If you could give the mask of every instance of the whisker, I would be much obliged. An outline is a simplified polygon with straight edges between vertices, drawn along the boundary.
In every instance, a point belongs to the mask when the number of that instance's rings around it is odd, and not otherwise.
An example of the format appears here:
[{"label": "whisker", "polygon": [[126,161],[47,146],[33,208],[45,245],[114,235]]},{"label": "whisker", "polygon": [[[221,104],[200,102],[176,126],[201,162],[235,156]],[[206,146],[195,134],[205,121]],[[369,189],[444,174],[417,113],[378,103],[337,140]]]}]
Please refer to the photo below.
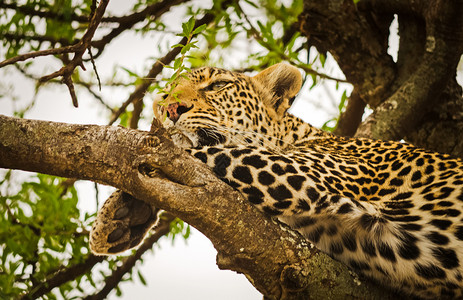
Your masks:
[{"label": "whisker", "polygon": [[258,132],[250,130],[244,130],[217,125],[213,125],[209,124],[207,126],[212,129],[221,133],[228,133],[227,137],[235,144],[239,145],[240,144],[247,144],[245,143],[252,144],[247,141],[248,138],[254,141],[255,137],[265,142],[267,142],[266,147],[270,147],[272,151],[278,152],[282,151],[281,147],[275,145],[274,141],[280,141],[280,145],[291,146],[291,144],[284,141],[284,140],[276,138],[273,136],[268,135]]}]

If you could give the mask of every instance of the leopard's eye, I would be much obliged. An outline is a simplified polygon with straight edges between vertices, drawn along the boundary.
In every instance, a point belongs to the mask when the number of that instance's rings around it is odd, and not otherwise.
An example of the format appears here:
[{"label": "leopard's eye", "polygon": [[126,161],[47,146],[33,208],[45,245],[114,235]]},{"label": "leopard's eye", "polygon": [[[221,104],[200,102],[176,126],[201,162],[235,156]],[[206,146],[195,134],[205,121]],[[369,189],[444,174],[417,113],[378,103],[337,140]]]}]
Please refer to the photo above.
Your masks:
[{"label": "leopard's eye", "polygon": [[209,91],[218,91],[226,86],[232,82],[226,81],[216,81],[207,86],[204,90]]}]

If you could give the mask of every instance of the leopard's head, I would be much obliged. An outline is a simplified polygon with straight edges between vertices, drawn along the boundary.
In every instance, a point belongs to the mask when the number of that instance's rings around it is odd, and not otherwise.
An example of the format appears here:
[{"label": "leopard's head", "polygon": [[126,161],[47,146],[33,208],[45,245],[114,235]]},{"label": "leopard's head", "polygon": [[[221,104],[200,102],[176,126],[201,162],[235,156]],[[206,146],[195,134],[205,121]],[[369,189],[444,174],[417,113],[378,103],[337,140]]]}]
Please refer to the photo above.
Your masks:
[{"label": "leopard's head", "polygon": [[211,67],[204,67],[193,70],[180,80],[171,94],[160,95],[155,101],[154,106],[155,115],[171,133],[174,140],[179,146],[190,148],[210,145],[223,144],[228,146],[240,144],[265,145],[275,143],[275,135],[276,129],[301,87],[302,79],[298,69],[287,64],[279,63],[264,70],[252,77],[239,73]]}]

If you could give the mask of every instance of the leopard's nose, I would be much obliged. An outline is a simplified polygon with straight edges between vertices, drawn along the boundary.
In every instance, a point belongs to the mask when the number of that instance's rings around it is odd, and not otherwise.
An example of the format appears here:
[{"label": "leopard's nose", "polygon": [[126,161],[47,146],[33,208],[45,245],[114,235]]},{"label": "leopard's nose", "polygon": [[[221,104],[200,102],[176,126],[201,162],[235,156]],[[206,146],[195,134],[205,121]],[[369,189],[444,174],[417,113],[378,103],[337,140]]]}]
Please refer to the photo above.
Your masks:
[{"label": "leopard's nose", "polygon": [[187,112],[193,108],[193,104],[189,107],[186,105],[180,102],[176,102],[168,105],[166,109],[167,115],[167,117],[173,121],[175,123],[177,122],[181,115]]}]

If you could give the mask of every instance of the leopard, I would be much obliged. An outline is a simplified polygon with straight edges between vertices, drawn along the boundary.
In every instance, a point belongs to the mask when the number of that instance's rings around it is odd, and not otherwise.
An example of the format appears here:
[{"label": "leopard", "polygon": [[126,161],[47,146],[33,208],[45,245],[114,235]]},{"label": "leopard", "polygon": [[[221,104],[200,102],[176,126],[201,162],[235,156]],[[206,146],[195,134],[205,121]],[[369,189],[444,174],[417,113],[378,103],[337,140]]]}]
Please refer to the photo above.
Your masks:
[{"label": "leopard", "polygon": [[[302,235],[316,247],[363,276],[411,296],[426,299],[454,299],[463,297],[463,161],[458,158],[417,147],[403,141],[388,141],[338,136],[314,127],[288,112],[302,86],[302,77],[299,69],[286,63],[277,63],[252,76],[215,67],[203,67],[194,69],[178,82],[173,93],[160,94],[153,104],[154,114],[170,134],[175,143],[203,163],[207,164],[216,176],[243,194],[249,203],[265,214],[285,224]],[[114,254],[136,246],[156,221],[157,210],[121,191],[116,191],[100,210],[91,232],[90,245],[93,252],[102,255]]]}]

